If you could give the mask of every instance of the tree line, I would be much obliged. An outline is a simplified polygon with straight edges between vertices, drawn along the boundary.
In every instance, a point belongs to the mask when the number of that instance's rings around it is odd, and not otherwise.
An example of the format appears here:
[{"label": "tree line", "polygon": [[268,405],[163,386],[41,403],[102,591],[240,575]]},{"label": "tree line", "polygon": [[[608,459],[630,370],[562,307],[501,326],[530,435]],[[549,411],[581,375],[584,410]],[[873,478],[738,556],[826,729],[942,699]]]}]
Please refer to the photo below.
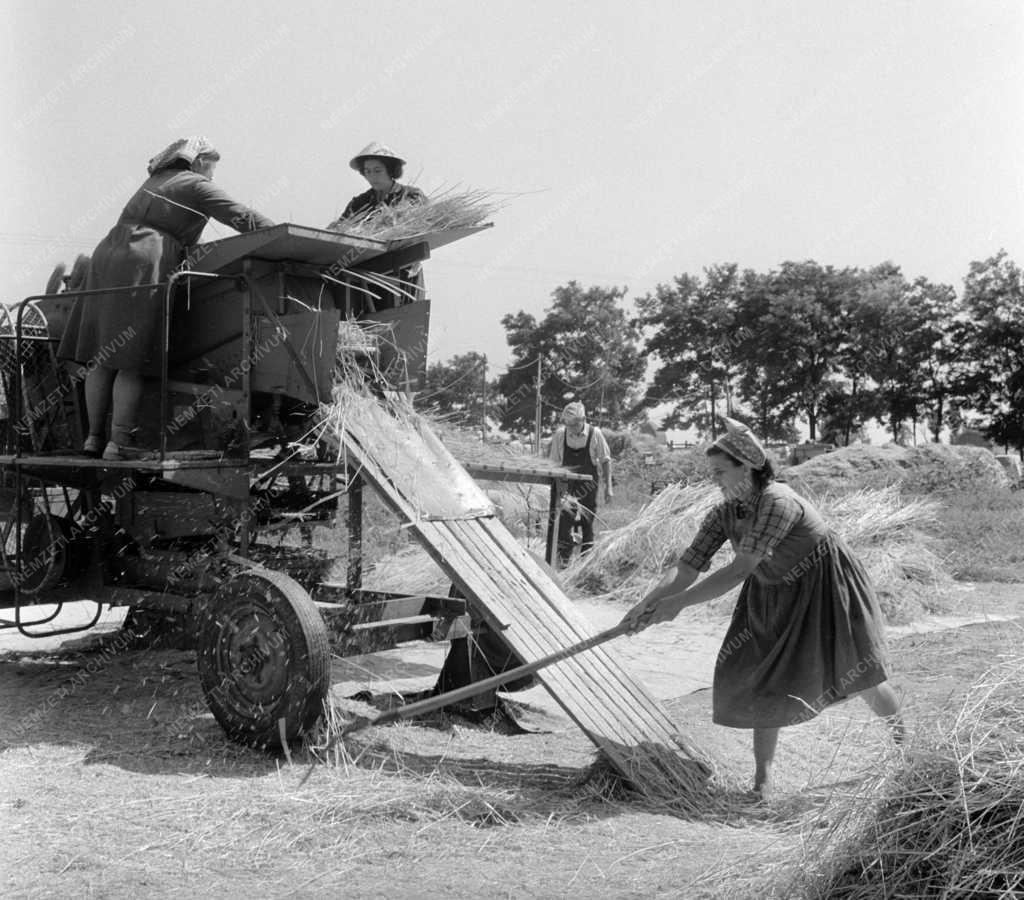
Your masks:
[{"label": "tree line", "polygon": [[799,422],[805,424],[811,438],[844,445],[860,437],[869,422],[881,423],[899,443],[909,428],[924,428],[936,442],[943,430],[976,421],[991,440],[1024,453],[1024,279],[1020,268],[1002,251],[987,260],[971,263],[959,298],[952,287],[920,278],[909,281],[891,261],[869,269],[837,268],[812,261],[786,262],[764,274],[729,262],[709,267],[699,276],[683,274],[635,301],[636,312],[626,311],[626,288],[583,287],[574,280],[553,290],[551,305],[540,320],[523,310],[502,318],[513,361],[503,373],[488,373],[486,357],[472,352],[429,366],[422,401],[465,425],[480,425],[485,415],[509,431],[532,431],[538,406],[545,426],[552,423],[567,400],[582,399],[598,423],[616,429],[645,420],[651,408],[667,409],[664,427],[695,427],[704,435],[715,436],[718,415],[735,415],[770,440],[794,440]]}]

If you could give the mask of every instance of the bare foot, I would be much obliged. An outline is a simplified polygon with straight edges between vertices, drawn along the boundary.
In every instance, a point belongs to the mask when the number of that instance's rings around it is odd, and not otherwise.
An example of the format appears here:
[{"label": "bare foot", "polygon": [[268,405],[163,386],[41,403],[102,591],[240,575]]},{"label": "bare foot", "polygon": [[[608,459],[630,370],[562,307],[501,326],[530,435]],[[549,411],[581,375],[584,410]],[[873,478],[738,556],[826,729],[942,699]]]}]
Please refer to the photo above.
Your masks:
[{"label": "bare foot", "polygon": [[751,801],[755,803],[766,803],[774,793],[772,782],[768,776],[762,778],[755,778],[753,788],[747,794]]}]

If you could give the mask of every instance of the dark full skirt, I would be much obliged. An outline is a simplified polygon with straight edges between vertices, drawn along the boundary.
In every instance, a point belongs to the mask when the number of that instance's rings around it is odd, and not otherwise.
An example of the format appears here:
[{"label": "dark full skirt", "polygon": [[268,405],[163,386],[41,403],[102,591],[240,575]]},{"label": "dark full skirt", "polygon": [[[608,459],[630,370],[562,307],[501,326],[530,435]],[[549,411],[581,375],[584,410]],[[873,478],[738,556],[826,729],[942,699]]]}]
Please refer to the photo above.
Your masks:
[{"label": "dark full skirt", "polygon": [[163,340],[162,315],[166,289],[145,287],[165,280],[181,259],[182,247],[173,237],[151,227],[120,222],[97,247],[91,259],[86,288],[92,290],[139,285],[139,290],[81,297],[77,300],[69,317],[58,353],[60,358],[72,360],[89,367],[102,366],[113,369],[152,371],[159,367]]},{"label": "dark full skirt", "polygon": [[828,536],[806,571],[788,583],[762,584],[752,575],[744,584],[715,667],[712,716],[717,724],[741,728],[766,728],[790,726],[814,717],[826,706],[887,680],[882,614],[866,571],[837,535]]}]

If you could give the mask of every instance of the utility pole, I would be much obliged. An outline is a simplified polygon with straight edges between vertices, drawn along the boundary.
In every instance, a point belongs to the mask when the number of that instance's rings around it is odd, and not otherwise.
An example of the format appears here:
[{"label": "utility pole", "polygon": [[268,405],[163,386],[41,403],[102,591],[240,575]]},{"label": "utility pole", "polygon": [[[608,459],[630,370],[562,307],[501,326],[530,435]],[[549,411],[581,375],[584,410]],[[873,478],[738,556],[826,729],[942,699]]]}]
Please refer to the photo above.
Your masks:
[{"label": "utility pole", "polygon": [[535,455],[539,457],[541,454],[541,423],[542,405],[541,382],[541,356],[538,354],[537,363],[536,382],[535,405]]},{"label": "utility pole", "polygon": [[482,402],[481,419],[482,443],[486,445],[487,437],[487,358],[484,354],[482,365]]},{"label": "utility pole", "polygon": [[716,392],[716,386],[713,380],[709,383],[709,398],[712,440],[717,440],[717,415]]}]

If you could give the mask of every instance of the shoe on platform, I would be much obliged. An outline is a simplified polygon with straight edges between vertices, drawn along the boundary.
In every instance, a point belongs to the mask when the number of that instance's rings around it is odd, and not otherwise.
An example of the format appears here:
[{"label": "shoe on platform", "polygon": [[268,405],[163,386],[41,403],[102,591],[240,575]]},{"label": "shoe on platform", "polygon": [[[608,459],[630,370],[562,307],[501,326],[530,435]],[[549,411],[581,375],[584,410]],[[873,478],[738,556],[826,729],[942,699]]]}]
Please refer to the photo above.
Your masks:
[{"label": "shoe on platform", "polygon": [[96,435],[89,435],[84,442],[82,450],[83,455],[89,458],[96,459],[100,458],[103,445],[102,437]]},{"label": "shoe on platform", "polygon": [[157,453],[154,451],[146,450],[130,446],[120,445],[112,441],[107,443],[102,455],[102,459],[106,461],[134,461],[153,460],[157,458]]}]

